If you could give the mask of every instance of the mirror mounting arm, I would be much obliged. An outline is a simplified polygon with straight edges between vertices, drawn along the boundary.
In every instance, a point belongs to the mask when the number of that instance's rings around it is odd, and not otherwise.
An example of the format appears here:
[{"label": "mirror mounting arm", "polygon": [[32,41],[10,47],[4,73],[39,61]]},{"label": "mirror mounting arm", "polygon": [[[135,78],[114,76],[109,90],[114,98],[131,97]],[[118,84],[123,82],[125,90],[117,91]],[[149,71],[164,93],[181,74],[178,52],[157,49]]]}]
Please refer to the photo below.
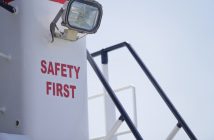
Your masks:
[{"label": "mirror mounting arm", "polygon": [[64,10],[65,9],[61,8],[58,13],[54,19],[51,23],[50,26],[50,30],[52,39],[51,43],[52,42],[54,41],[55,31],[56,26],[57,28],[56,24],[62,15],[64,11]]}]

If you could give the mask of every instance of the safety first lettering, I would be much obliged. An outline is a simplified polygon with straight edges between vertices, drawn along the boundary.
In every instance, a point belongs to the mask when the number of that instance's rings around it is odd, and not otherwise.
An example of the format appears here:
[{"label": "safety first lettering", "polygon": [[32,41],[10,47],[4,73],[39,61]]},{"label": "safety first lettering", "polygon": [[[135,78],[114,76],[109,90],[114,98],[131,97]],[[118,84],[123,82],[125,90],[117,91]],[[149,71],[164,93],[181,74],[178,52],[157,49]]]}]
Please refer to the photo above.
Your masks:
[{"label": "safety first lettering", "polygon": [[[67,64],[65,64],[57,62],[47,61],[45,60],[41,60],[41,69],[40,69],[42,74],[47,75],[65,77],[63,78],[79,79],[79,77],[80,67]],[[49,95],[68,98],[73,98],[75,97],[76,89],[76,85],[60,83],[59,82],[47,81],[46,82],[46,95]]]}]

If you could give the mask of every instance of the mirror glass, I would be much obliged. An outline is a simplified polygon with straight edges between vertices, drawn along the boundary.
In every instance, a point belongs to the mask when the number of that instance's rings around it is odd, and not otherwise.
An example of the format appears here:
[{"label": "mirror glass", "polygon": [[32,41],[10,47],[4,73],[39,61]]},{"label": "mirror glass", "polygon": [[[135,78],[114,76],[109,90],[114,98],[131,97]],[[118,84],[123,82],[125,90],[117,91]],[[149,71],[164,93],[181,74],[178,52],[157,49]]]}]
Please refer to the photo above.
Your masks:
[{"label": "mirror glass", "polygon": [[93,29],[96,25],[97,19],[98,21],[99,12],[97,7],[93,7],[93,6],[78,2],[79,1],[74,1],[71,6],[70,10],[68,14],[68,24],[70,24],[70,26],[75,27],[89,31]]}]

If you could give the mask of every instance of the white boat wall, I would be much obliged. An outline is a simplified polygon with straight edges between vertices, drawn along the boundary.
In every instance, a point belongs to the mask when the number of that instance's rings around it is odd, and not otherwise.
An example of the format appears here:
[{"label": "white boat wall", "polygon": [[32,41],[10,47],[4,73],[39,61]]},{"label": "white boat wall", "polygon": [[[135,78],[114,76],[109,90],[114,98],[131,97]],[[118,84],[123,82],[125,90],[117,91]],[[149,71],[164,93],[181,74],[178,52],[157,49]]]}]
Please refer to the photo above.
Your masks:
[{"label": "white boat wall", "polygon": [[52,43],[50,41],[50,36],[49,25],[56,15],[62,5],[48,0],[16,0],[10,3],[10,4],[18,8],[18,12],[16,15],[12,14],[0,7],[0,94],[0,133],[4,133],[25,135],[31,140],[85,140],[89,139],[88,132],[87,85],[86,54],[86,43],[85,38],[73,42],[57,39]]}]

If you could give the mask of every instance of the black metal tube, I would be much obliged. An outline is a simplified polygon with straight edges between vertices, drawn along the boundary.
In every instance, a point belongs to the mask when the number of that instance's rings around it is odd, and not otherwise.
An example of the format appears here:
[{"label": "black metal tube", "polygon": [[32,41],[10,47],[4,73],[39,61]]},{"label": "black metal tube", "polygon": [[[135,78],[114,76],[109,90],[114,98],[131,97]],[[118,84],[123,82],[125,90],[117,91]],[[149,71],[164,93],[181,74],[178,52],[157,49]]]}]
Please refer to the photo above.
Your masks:
[{"label": "black metal tube", "polygon": [[117,108],[123,117],[128,126],[137,140],[143,140],[142,136],[140,134],[134,125],[127,113],[118,99],[115,94],[113,90],[108,83],[99,69],[92,57],[88,51],[87,49],[87,58],[90,64],[94,70],[96,74],[105,88],[107,92],[111,98]]},{"label": "black metal tube", "polygon": [[181,128],[182,127],[180,123],[178,121],[177,126],[179,128]]},{"label": "black metal tube", "polygon": [[107,53],[108,52],[113,51],[120,48],[125,47],[125,42],[121,42],[123,43],[120,43],[116,45],[106,48],[96,52],[92,53],[91,56],[94,57],[98,56],[105,52]]},{"label": "black metal tube", "polygon": [[56,26],[57,28],[56,24],[58,20],[59,20],[62,15],[64,11],[64,10],[62,7],[57,14],[54,19],[51,23],[50,25],[50,29],[52,40],[51,39],[52,44],[54,41],[55,31]]},{"label": "black metal tube", "polygon": [[183,128],[191,140],[197,140],[196,136],[195,136],[186,123],[174,106],[169,99],[158,83],[152,75],[151,73],[145,65],[138,55],[134,50],[129,43],[125,42],[123,42],[118,44],[107,48],[97,52],[93,53],[92,56],[95,56],[93,57],[100,55],[102,51],[106,51],[109,52],[123,47],[127,47],[127,48],[135,59],[150,81],[156,89],[157,90],[159,94],[167,105],[179,123]]},{"label": "black metal tube", "polygon": [[8,4],[4,2],[0,2],[0,6],[1,6],[8,11],[12,13],[15,13],[16,11],[16,10],[13,6],[9,5]]},{"label": "black metal tube", "polygon": [[130,52],[138,63],[147,76],[148,78],[151,82],[158,92],[169,108],[174,115],[185,131],[188,135],[191,140],[197,140],[197,139],[184,120],[178,112],[167,96],[158,83],[152,75],[151,73],[140,58],[131,46],[131,45],[127,43],[126,45]]},{"label": "black metal tube", "polygon": [[105,52],[105,51],[101,53],[101,63],[104,64],[108,64],[108,52]]}]

